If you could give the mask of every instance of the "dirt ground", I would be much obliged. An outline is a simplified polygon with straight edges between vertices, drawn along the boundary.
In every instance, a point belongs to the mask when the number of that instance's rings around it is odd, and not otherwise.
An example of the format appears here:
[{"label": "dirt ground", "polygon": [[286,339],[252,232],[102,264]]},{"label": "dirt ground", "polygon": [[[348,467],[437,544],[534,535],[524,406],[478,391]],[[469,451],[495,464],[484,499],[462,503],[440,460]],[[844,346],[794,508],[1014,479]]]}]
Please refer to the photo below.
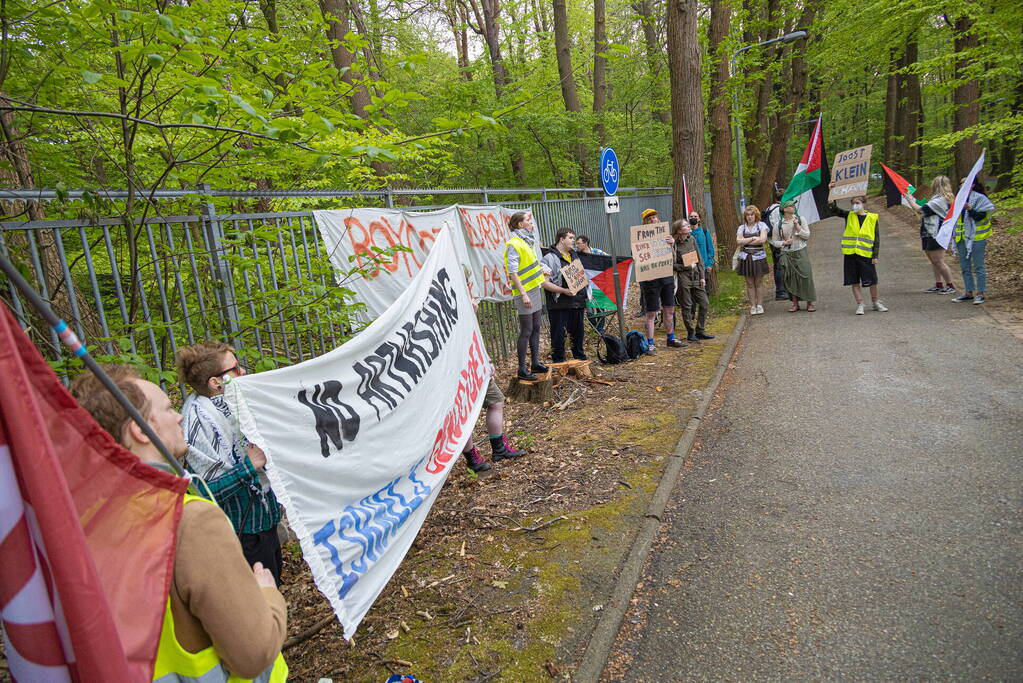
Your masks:
[{"label": "dirt ground", "polygon": [[[500,463],[478,477],[457,464],[414,545],[349,644],[293,544],[285,563],[284,592],[289,604],[289,632],[294,639],[327,619],[326,627],[285,650],[293,680],[382,681],[392,673],[412,673],[423,681],[519,681],[567,679],[576,665],[649,500],[687,419],[709,382],[738,316],[732,314],[711,319],[707,329],[718,338],[682,349],[665,349],[663,331],[659,335],[659,354],[618,366],[594,366],[597,375],[611,386],[565,380],[547,405],[509,403],[505,411],[506,430],[514,444],[530,453],[520,461]],[[475,437],[483,453],[490,456],[481,420]],[[510,365],[499,369],[501,387],[505,389],[514,371]],[[563,411],[555,407],[575,392],[584,396]],[[628,328],[640,328],[634,309],[627,321]]]}]

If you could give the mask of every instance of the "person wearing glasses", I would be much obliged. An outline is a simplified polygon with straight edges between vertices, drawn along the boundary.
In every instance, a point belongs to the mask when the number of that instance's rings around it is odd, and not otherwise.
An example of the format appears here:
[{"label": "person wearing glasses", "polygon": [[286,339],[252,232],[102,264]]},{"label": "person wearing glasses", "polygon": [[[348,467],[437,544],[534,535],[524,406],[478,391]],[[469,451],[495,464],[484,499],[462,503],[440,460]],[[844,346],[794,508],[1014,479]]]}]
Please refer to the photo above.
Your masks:
[{"label": "person wearing glasses", "polygon": [[270,570],[279,586],[282,567],[281,547],[276,528],[281,519],[281,509],[263,470],[267,458],[260,448],[248,442],[241,432],[224,397],[224,387],[230,379],[244,375],[246,371],[238,360],[232,347],[222,342],[206,342],[181,348],[176,357],[179,380],[195,391],[186,398],[182,407],[184,435],[189,447],[184,462],[186,468],[204,478],[218,503],[230,520],[240,541],[246,560],[252,565],[259,561]]}]

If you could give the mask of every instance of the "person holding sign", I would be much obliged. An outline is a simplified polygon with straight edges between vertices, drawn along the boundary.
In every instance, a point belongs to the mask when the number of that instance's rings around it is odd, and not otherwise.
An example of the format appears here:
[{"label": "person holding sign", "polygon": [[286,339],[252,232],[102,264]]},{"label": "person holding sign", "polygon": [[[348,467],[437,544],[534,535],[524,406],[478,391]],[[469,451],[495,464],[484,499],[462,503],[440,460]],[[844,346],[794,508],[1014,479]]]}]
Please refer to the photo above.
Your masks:
[{"label": "person holding sign", "polygon": [[737,245],[742,248],[738,255],[739,261],[736,271],[745,278],[747,295],[751,306],[750,315],[764,314],[762,277],[768,273],[767,256],[764,246],[767,241],[770,230],[768,226],[761,221],[761,214],[757,206],[750,204],[743,213],[743,224],[737,228]]},{"label": "person holding sign", "polygon": [[782,204],[782,218],[774,233],[771,243],[779,252],[779,261],[783,273],[785,290],[789,293],[792,303],[789,312],[796,312],[800,310],[799,303],[801,299],[807,301],[807,312],[817,311],[815,305],[816,295],[810,259],[806,249],[810,235],[810,231],[804,218],[797,214],[795,200],[788,200]]},{"label": "person holding sign", "polygon": [[[713,339],[715,335],[708,335],[705,331],[706,316],[709,306],[709,302],[706,291],[706,275],[704,261],[693,233],[692,221],[676,220],[673,224],[673,229],[675,260],[673,267],[676,275],[677,287],[676,295],[678,303],[682,310],[682,318],[687,331],[687,338],[689,342]],[[696,320],[694,325],[694,311],[696,315]]]},{"label": "person holding sign", "polygon": [[956,224],[954,238],[964,283],[965,294],[953,299],[954,302],[963,302],[972,300],[973,304],[981,304],[985,302],[986,270],[984,262],[986,242],[991,232],[991,214],[996,208],[988,197],[982,181],[975,177],[963,212]]},{"label": "person holding sign", "polygon": [[[830,206],[833,214],[846,220],[846,227],[842,237],[841,247],[844,258],[844,286],[851,286],[857,306],[855,315],[864,315],[864,303],[862,297],[862,287],[869,287],[873,310],[886,313],[889,309],[879,300],[877,269],[880,238],[878,224],[878,214],[868,212],[866,208],[866,197],[861,195],[852,198],[852,211],[845,211],[832,202]],[[832,180],[831,187],[836,184]]]},{"label": "person holding sign", "polygon": [[[539,361],[539,340],[542,311],[540,292],[541,288],[572,296],[571,291],[547,281],[542,266],[534,250],[534,224],[530,214],[521,211],[513,214],[509,219],[510,239],[506,242],[505,257],[505,269],[512,286],[520,327],[516,345],[518,361],[518,377],[534,382],[537,378],[534,372],[545,372],[549,369]],[[530,352],[532,364],[526,365],[527,345]]]},{"label": "person holding sign", "polygon": [[555,244],[546,251],[541,264],[551,271],[549,277],[551,283],[567,288],[569,294],[547,291],[546,298],[550,324],[552,357],[553,363],[565,362],[565,336],[567,331],[571,338],[573,359],[587,360],[584,350],[584,329],[583,318],[589,293],[588,279],[574,247],[576,239],[575,232],[568,228],[562,228],[557,231]]},{"label": "person holding sign", "polygon": [[[667,346],[675,348],[684,347],[688,345],[675,338],[674,330],[675,296],[675,286],[674,275],[669,275],[640,282],[641,300],[644,313],[648,352],[652,355],[656,355],[654,339],[657,311],[661,311],[663,325],[667,335]],[[656,210],[651,207],[642,212],[642,224],[653,225],[661,222]],[[663,240],[670,246],[674,246],[674,239],[670,235]]]}]

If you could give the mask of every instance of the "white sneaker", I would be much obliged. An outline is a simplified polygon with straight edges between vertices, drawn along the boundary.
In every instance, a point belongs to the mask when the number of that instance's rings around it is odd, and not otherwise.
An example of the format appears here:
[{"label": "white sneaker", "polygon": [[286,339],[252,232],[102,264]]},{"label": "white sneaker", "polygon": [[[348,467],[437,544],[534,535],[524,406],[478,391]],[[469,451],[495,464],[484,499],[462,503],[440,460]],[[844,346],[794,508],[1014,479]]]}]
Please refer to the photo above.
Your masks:
[{"label": "white sneaker", "polygon": [[752,305],[750,309],[750,315],[757,315],[758,313],[758,306],[754,305]]},{"label": "white sneaker", "polygon": [[880,312],[886,312],[889,310],[883,303],[879,301],[875,301],[873,304],[873,310]]},{"label": "white sneaker", "polygon": [[864,308],[864,304],[862,303],[858,303],[855,313],[855,315],[864,315],[865,313]]}]

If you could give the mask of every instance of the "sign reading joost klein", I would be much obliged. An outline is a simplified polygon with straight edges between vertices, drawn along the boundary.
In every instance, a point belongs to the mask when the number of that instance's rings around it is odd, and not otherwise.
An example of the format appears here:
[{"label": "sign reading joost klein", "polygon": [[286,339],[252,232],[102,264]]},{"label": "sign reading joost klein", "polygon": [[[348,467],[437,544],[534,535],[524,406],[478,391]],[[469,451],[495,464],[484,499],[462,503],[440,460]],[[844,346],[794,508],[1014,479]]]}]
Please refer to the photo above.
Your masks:
[{"label": "sign reading joost klein", "polygon": [[604,190],[607,195],[615,195],[619,186],[620,174],[619,163],[615,152],[613,148],[607,147],[602,150],[599,165],[602,185]]},{"label": "sign reading joost klein", "polygon": [[666,240],[670,235],[669,223],[663,222],[650,224],[645,224],[630,227],[630,237],[632,254],[635,262],[636,282],[642,282],[673,275],[674,249]]},{"label": "sign reading joost klein", "polygon": [[832,169],[832,180],[837,184],[831,188],[828,199],[832,201],[853,197],[866,194],[869,179],[870,159],[872,151],[872,144],[837,153]]}]

